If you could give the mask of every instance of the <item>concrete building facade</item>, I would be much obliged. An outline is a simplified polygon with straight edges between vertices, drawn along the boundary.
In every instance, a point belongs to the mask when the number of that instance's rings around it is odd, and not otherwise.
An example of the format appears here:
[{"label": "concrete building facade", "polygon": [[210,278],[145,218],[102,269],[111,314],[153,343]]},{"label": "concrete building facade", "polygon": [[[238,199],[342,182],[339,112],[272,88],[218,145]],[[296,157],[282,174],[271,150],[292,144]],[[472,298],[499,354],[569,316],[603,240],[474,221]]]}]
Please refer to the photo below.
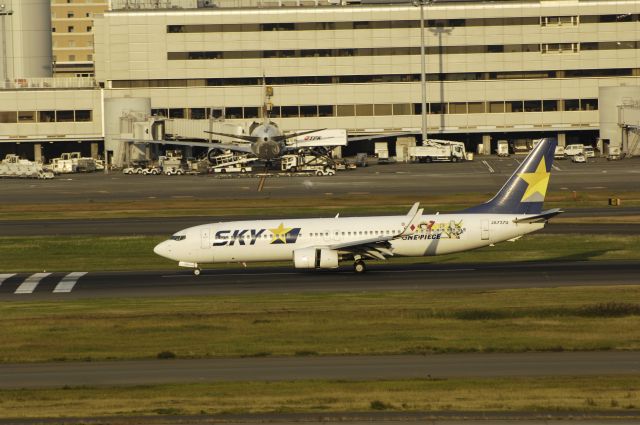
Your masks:
[{"label": "concrete building facade", "polygon": [[[33,110],[37,121],[41,110],[85,111],[90,108],[76,104],[82,99],[93,102],[91,124],[76,121],[64,134],[104,137],[102,107],[105,98],[149,98],[153,115],[204,122],[211,116],[237,124],[262,117],[263,83],[273,88],[271,116],[283,129],[344,128],[353,133],[411,132],[419,136],[421,127],[421,70],[419,9],[411,4],[379,5],[340,5],[248,7],[209,7],[198,0],[167,0],[136,3],[132,0],[111,0],[120,7],[94,18],[95,85],[88,83],[75,97],[57,93],[24,102],[22,91],[0,92],[0,100],[9,99],[6,118],[0,113],[0,132],[8,142],[34,129],[28,138],[44,138],[62,135],[50,121],[34,127],[21,127],[20,113]],[[469,148],[491,153],[497,140],[558,136],[560,143],[582,142],[595,145],[600,124],[599,95],[602,87],[640,87],[640,2],[633,0],[599,0],[517,1],[435,3],[425,8],[425,32],[428,132],[430,136],[465,141]],[[621,146],[622,141],[612,136],[608,144]],[[174,134],[179,137],[198,137],[193,135]]]},{"label": "concrete building facade", "polygon": [[104,13],[108,8],[107,0],[51,0],[52,37],[54,64],[54,71],[57,76],[70,77],[84,77],[93,76],[94,71],[93,57],[94,53],[93,42],[93,16]]}]

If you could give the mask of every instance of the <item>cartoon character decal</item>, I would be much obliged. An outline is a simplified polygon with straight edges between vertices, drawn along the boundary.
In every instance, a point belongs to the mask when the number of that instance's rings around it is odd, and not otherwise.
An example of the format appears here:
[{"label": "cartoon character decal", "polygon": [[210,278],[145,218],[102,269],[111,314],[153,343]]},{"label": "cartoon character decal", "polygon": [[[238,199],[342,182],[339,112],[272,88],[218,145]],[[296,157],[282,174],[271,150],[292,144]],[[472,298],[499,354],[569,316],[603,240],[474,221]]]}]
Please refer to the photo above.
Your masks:
[{"label": "cartoon character decal", "polygon": [[428,221],[420,222],[415,229],[413,234],[409,235],[403,236],[403,240],[426,240],[453,239],[461,239],[462,235],[465,233],[466,229],[463,224],[463,219],[457,222],[453,220],[446,223],[438,223],[432,219]]}]

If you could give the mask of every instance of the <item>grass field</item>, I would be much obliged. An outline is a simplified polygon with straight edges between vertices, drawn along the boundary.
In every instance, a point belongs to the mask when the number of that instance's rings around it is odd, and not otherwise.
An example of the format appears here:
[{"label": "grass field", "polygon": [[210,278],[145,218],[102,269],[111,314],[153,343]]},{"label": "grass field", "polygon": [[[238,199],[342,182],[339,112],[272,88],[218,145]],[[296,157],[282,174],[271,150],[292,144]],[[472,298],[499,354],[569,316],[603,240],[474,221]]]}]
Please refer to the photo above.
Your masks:
[{"label": "grass field", "polygon": [[3,325],[0,329],[0,362],[20,362],[157,358],[160,352],[169,352],[180,358],[201,358],[206,357],[380,354],[405,354],[452,352],[507,352],[579,350],[640,350],[640,286],[612,286],[490,291],[440,291],[316,294],[297,294],[120,299],[75,300],[40,302],[7,302],[0,304],[0,315]]},{"label": "grass field", "polygon": [[[169,236],[71,236],[62,238],[58,236],[28,237],[0,237],[0,271],[5,272],[68,271],[146,270],[177,269],[175,263],[157,256],[152,250],[155,245]],[[640,260],[640,235],[557,235],[531,234],[513,243],[507,242],[469,252],[432,257],[404,258],[393,258],[388,261],[396,263],[461,263],[523,261],[549,261]],[[209,267],[231,267],[224,264]],[[249,267],[261,266],[258,264],[250,264]]]},{"label": "grass field", "polygon": [[[283,216],[283,200],[266,197],[255,199],[225,199],[223,204],[217,199],[190,199],[186,200],[166,199],[146,199],[138,201],[88,201],[84,202],[51,204],[43,203],[17,204],[7,203],[0,204],[0,220],[67,219],[144,217],[206,216],[228,217],[241,216]],[[374,195],[353,195],[345,196],[323,195],[319,202],[318,197],[298,197],[286,200],[286,215],[292,217],[332,216],[339,212],[343,215],[370,214],[380,213],[389,214],[404,214],[414,202],[420,201],[427,213],[454,211],[487,201],[494,193],[456,193],[445,195],[436,195],[426,198],[418,194],[414,196]],[[622,199],[623,206],[640,206],[640,192],[613,193],[608,191],[592,191],[588,193],[576,193],[565,191],[548,193],[544,207],[571,209],[590,207],[606,207],[610,196]]]},{"label": "grass field", "polygon": [[386,410],[395,411],[542,411],[583,411],[627,411],[640,408],[640,376],[615,377],[476,379],[421,380],[352,382],[338,381],[260,382],[165,385],[112,388],[79,388],[24,390],[0,390],[0,418],[49,417],[132,415],[198,415],[222,413],[297,412],[360,412]]}]

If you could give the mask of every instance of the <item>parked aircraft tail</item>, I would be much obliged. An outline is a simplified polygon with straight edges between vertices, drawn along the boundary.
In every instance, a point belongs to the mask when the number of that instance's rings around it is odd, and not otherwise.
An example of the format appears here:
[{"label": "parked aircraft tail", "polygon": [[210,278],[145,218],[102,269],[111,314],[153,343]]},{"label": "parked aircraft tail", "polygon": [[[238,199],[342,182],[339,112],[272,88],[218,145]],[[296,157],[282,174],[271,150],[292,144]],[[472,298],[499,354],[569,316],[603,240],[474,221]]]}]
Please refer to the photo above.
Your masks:
[{"label": "parked aircraft tail", "polygon": [[464,213],[526,214],[540,214],[541,212],[549,181],[557,140],[546,138],[540,141],[528,155],[500,190],[492,199],[485,203],[462,211]]}]

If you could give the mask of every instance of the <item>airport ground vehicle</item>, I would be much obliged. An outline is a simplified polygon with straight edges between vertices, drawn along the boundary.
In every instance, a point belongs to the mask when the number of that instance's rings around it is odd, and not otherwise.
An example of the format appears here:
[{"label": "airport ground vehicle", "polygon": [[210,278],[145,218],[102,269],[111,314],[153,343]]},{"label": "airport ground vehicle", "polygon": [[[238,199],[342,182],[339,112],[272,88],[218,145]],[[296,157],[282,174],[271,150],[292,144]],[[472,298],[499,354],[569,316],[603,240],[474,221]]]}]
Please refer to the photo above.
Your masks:
[{"label": "airport ground vehicle", "polygon": [[153,166],[152,167],[146,168],[142,171],[142,174],[145,175],[156,175],[161,174],[161,169],[157,167]]},{"label": "airport ground vehicle", "polygon": [[182,168],[173,166],[171,167],[164,167],[163,169],[163,173],[168,176],[173,175],[181,175],[185,174],[185,172]]},{"label": "airport ground vehicle", "polygon": [[554,153],[554,159],[566,159],[565,151],[564,147],[561,146],[557,146]]},{"label": "airport ground vehicle", "polygon": [[386,142],[375,142],[375,154],[378,159],[378,163],[381,164],[388,163],[391,161],[389,156],[388,143]]},{"label": "airport ground vehicle", "polygon": [[572,156],[572,162],[577,163],[586,163],[586,155],[583,153],[579,153]]},{"label": "airport ground vehicle", "polygon": [[240,173],[251,172],[253,168],[249,166],[245,166],[236,164],[237,165],[232,165],[225,167],[220,167],[214,168],[214,172],[217,173]]},{"label": "airport ground vehicle", "polygon": [[565,155],[570,157],[576,155],[580,153],[583,153],[584,149],[584,145],[580,144],[572,144],[565,146],[564,151],[565,151]]},{"label": "airport ground vehicle", "polygon": [[0,177],[32,178],[45,179],[49,179],[54,177],[53,173],[44,169],[41,163],[22,159],[18,156],[14,154],[7,154],[4,160],[0,162]]},{"label": "airport ground vehicle", "polygon": [[337,269],[340,261],[353,261],[354,271],[360,274],[366,270],[365,261],[369,259],[383,260],[392,256],[429,256],[466,251],[505,241],[514,241],[531,232],[542,229],[549,219],[562,212],[559,208],[543,211],[543,205],[550,177],[556,140],[544,139],[529,154],[493,198],[482,204],[453,213],[423,215],[424,210],[416,202],[405,215],[366,217],[341,217],[236,221],[205,224],[181,230],[154,248],[156,254],[177,262],[179,266],[193,268],[196,275],[200,274],[200,263],[291,261],[296,269]]},{"label": "airport ground vehicle", "polygon": [[509,155],[509,145],[507,140],[499,140],[498,139],[496,152],[497,156],[502,157],[508,157]]},{"label": "airport ground vehicle", "polygon": [[335,175],[335,167],[328,157],[321,156],[298,154],[282,155],[281,162],[281,170],[291,172],[312,172],[318,176],[327,175]]},{"label": "airport ground vehicle", "polygon": [[461,142],[450,141],[430,139],[429,140],[427,145],[409,147],[409,156],[411,161],[424,162],[428,163],[436,161],[445,162],[455,162],[464,161],[466,157],[465,145]]},{"label": "airport ground vehicle", "polygon": [[594,148],[591,146],[584,146],[583,152],[586,158],[592,158],[596,157]]},{"label": "airport ground vehicle", "polygon": [[145,168],[138,166],[133,166],[131,167],[127,167],[122,170],[123,174],[131,175],[134,174],[143,174],[143,172],[145,169]]}]

